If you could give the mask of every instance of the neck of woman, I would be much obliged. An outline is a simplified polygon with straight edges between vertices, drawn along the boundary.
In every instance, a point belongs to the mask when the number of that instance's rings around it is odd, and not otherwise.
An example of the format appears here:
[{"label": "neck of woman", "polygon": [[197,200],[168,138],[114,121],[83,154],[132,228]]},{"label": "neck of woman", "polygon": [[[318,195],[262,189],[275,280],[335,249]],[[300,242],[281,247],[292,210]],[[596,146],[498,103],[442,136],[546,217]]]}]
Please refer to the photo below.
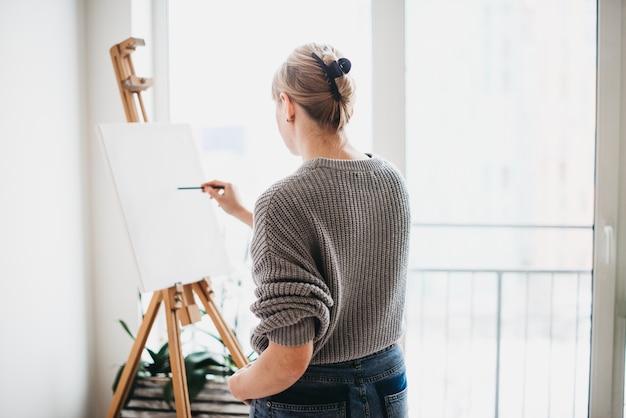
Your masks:
[{"label": "neck of woman", "polygon": [[349,141],[347,134],[343,130],[337,131],[325,131],[317,129],[309,131],[302,135],[299,139],[301,146],[301,156],[304,162],[315,158],[324,158],[340,160],[352,160],[367,159],[368,156],[356,149]]}]

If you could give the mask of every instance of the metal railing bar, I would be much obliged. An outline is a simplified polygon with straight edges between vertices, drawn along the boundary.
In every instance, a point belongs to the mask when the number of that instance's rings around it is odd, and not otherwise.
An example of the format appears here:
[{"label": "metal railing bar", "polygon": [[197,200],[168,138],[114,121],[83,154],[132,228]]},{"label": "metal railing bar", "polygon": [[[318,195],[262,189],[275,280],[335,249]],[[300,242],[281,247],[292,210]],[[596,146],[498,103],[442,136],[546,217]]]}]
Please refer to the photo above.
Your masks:
[{"label": "metal railing bar", "polygon": [[549,361],[548,384],[547,411],[547,416],[550,416],[551,407],[552,403],[552,391],[553,369],[554,343],[554,273],[550,278],[550,301],[549,324],[549,356],[548,361]]},{"label": "metal railing bar", "polygon": [[530,276],[526,274],[524,291],[525,291],[524,297],[525,301],[524,308],[524,341],[523,364],[523,375],[521,404],[522,412],[522,417],[526,417],[526,404],[527,388],[528,354],[528,345],[529,323],[530,299],[529,285],[528,281]]},{"label": "metal railing bar", "polygon": [[578,347],[580,320],[580,315],[578,314],[581,310],[580,301],[581,276],[580,273],[577,277],[576,300],[576,309],[575,332],[575,339],[576,343],[574,349],[574,375],[573,382],[572,405],[572,415],[574,416],[576,409],[576,392],[578,381]]},{"label": "metal railing bar", "polygon": [[[450,275],[447,274],[445,284],[445,315],[444,324],[445,344],[444,351],[445,349],[444,364],[444,376],[449,379],[449,375],[450,369],[449,364],[450,338],[450,286],[451,288],[450,279]],[[443,402],[443,416],[447,416],[448,396],[449,392],[448,389],[448,385],[444,385]]]},{"label": "metal railing bar", "polygon": [[498,273],[507,274],[590,274],[594,271],[591,269],[499,269],[477,268],[426,268],[415,267],[409,268],[409,272],[414,273],[485,273],[500,274]]},{"label": "metal railing bar", "polygon": [[[476,283],[475,276],[472,272],[470,280],[471,291],[470,306],[471,317],[470,328],[470,354],[469,358],[473,361],[475,353],[474,351],[475,345],[475,329],[476,307],[475,301],[476,299]],[[471,383],[468,388],[469,392],[469,410],[473,409],[472,408],[473,390],[473,386]],[[470,376],[470,383],[473,378],[473,373],[474,369],[472,367],[472,376]]]},{"label": "metal railing bar", "polygon": [[584,225],[573,225],[533,224],[487,224],[475,223],[477,224],[469,223],[430,223],[412,222],[411,226],[421,228],[491,228],[514,229],[587,229],[591,230],[594,228],[594,224]]},{"label": "metal railing bar", "polygon": [[502,333],[501,325],[502,295],[502,274],[499,273],[497,277],[497,285],[496,330],[496,349],[495,384],[494,417],[499,418],[500,398],[500,377],[501,355],[501,331]]}]

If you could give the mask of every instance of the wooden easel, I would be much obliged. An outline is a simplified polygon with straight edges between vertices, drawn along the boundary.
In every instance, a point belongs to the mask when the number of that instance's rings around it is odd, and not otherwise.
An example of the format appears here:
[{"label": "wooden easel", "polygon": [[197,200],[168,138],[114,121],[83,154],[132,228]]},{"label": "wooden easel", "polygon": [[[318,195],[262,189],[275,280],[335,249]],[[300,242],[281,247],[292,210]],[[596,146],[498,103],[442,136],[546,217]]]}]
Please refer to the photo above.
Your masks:
[{"label": "wooden easel", "polygon": [[128,122],[139,122],[139,116],[137,112],[135,99],[137,99],[141,109],[143,121],[147,123],[147,117],[141,96],[141,92],[144,91],[153,85],[153,79],[136,76],[131,56],[137,46],[145,46],[144,39],[134,38],[128,38],[128,39],[110,48],[110,54],[112,59],[125,112]]},{"label": "wooden easel", "polygon": [[[204,279],[190,284],[178,284],[172,287],[154,292],[151,300],[120,378],[107,414],[107,418],[115,418],[119,417],[137,371],[146,342],[161,305],[164,301],[165,307],[169,353],[175,404],[177,418],[191,418],[191,410],[180,338],[181,327],[201,320],[201,313],[195,302],[195,295],[200,300],[215,326],[224,344],[229,351],[237,367],[244,367],[249,362],[233,332],[227,325],[218,307],[214,301],[210,281]],[[152,80],[135,76],[131,58],[131,54],[137,45],[145,45],[142,39],[130,38],[125,41],[112,47],[110,51],[128,122],[140,122],[135,103],[140,104],[144,123],[148,121],[140,93],[152,85]]]}]

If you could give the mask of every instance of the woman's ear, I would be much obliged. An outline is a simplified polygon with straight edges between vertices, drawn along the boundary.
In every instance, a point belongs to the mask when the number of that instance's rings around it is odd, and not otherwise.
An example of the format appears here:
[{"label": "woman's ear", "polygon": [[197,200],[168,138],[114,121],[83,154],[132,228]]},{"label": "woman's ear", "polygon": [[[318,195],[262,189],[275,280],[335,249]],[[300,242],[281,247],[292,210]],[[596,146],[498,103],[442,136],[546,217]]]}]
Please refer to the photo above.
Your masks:
[{"label": "woman's ear", "polygon": [[285,119],[292,122],[295,116],[295,105],[294,103],[289,96],[284,93],[280,93],[280,98],[285,114]]}]

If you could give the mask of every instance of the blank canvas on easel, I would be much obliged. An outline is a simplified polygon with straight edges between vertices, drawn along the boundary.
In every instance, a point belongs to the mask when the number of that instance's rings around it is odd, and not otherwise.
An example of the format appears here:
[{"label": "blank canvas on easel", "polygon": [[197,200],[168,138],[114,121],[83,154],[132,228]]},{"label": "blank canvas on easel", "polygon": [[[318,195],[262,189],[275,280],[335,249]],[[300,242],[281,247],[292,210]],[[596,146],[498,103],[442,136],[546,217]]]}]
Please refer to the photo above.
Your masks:
[{"label": "blank canvas on easel", "polygon": [[223,276],[231,271],[214,207],[207,194],[197,190],[178,190],[178,187],[198,186],[206,180],[201,165],[190,127],[185,124],[147,123],[98,124],[97,130],[104,149],[115,185],[140,276],[139,288],[144,292],[168,288],[178,283],[186,284],[198,281],[208,276],[212,277]]}]

